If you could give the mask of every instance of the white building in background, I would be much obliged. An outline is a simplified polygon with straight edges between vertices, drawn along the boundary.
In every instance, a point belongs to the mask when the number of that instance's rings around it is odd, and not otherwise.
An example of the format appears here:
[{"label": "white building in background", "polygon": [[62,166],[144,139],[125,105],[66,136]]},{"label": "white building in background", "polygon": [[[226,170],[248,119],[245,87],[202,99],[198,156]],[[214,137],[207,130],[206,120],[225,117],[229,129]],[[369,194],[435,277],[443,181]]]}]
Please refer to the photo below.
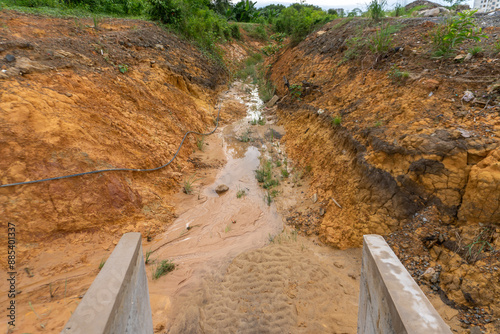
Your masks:
[{"label": "white building in background", "polygon": [[492,11],[496,9],[500,9],[500,0],[474,0],[474,9],[478,9],[478,12],[488,12]]}]

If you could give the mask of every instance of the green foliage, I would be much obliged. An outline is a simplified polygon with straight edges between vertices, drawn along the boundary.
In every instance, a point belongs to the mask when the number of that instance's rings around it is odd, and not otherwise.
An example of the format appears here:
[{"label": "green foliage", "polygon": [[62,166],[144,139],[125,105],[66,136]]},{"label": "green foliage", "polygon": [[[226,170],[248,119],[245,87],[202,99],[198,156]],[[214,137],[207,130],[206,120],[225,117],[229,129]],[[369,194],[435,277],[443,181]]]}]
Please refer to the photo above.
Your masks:
[{"label": "green foliage", "polygon": [[387,75],[392,81],[394,83],[401,83],[405,81],[410,77],[410,73],[403,71],[402,71],[395,65],[394,64],[391,68],[391,69]]},{"label": "green foliage", "polygon": [[175,265],[174,263],[169,261],[170,260],[162,260],[155,268],[153,272],[152,279],[155,280],[159,279],[162,276],[167,274],[175,269]]},{"label": "green foliage", "polygon": [[264,182],[262,186],[265,189],[269,189],[275,186],[279,185],[279,181],[276,179],[269,179]]},{"label": "green foliage", "polygon": [[469,48],[468,52],[474,56],[475,56],[483,52],[483,48],[480,46],[476,46]]},{"label": "green foliage", "polygon": [[255,170],[257,182],[262,183],[266,181],[266,180],[270,180],[272,177],[271,168],[272,170],[272,161],[267,161],[260,170]]},{"label": "green foliage", "polygon": [[238,25],[246,32],[249,37],[259,40],[263,41],[267,41],[268,39],[268,34],[263,24],[249,23],[239,23]]},{"label": "green foliage", "polygon": [[125,64],[120,64],[119,63],[118,68],[120,72],[120,73],[125,74],[128,70],[128,66]]},{"label": "green foliage", "polygon": [[282,167],[281,172],[283,178],[287,178],[289,177],[289,173],[287,169],[283,168]]},{"label": "green foliage", "polygon": [[[3,3],[9,8],[13,7],[22,9],[24,7],[38,10],[34,12],[40,12],[53,15],[56,14],[78,15],[80,16],[84,15],[88,16],[89,12],[95,13],[119,15],[120,16],[139,15],[145,10],[144,0],[4,0]],[[50,10],[43,10],[45,9],[52,9]]]},{"label": "green foliage", "polygon": [[145,258],[145,263],[146,265],[149,264],[150,260],[150,257],[152,253],[152,250],[148,250],[146,253]]},{"label": "green foliage", "polygon": [[210,2],[203,0],[195,0],[191,1],[181,0],[147,0],[149,5],[148,14],[151,19],[162,22],[185,37],[195,42],[202,48],[208,51],[213,55],[220,58],[216,53],[216,44],[233,37],[239,38],[239,30],[230,26],[225,18],[209,8]]},{"label": "green foliage", "polygon": [[286,230],[284,229],[281,233],[273,237],[269,234],[268,238],[271,243],[275,243],[280,244],[290,242],[297,242],[298,231],[294,229],[290,233]]},{"label": "green foliage", "polygon": [[102,259],[98,267],[99,271],[100,270],[104,267],[106,260]]},{"label": "green foliage", "polygon": [[237,40],[241,40],[241,34],[239,28],[240,27],[236,24],[232,24],[228,27],[230,27],[230,31],[231,37]]},{"label": "green foliage", "polygon": [[354,8],[354,9],[349,12],[348,11],[347,17],[353,18],[351,17],[357,17],[361,15],[362,13],[361,9],[357,8]]},{"label": "green foliage", "polygon": [[182,17],[182,11],[180,5],[177,1],[171,0],[148,0],[149,4],[148,12],[149,16],[152,20],[159,21],[166,24],[177,24],[181,21]]},{"label": "green foliage", "polygon": [[388,77],[392,80],[393,83],[399,83],[403,82],[407,79],[409,78],[409,72],[403,71],[402,71],[395,65],[393,65],[388,73]]},{"label": "green foliage", "polygon": [[241,189],[237,191],[236,196],[238,199],[246,195],[246,191]]},{"label": "green foliage", "polygon": [[256,26],[254,32],[254,37],[256,37],[258,39],[266,41],[268,39],[268,35],[267,32],[262,24],[260,24]]},{"label": "green foliage", "polygon": [[274,55],[274,54],[280,50],[280,47],[277,45],[272,43],[265,46],[261,49],[264,54],[268,56]]},{"label": "green foliage", "polygon": [[466,255],[468,262],[473,262],[477,261],[481,253],[486,248],[491,251],[495,249],[493,247],[490,243],[492,240],[492,234],[493,230],[487,227],[482,229],[482,230],[477,236],[474,241],[465,247],[467,251]]},{"label": "green foliage", "polygon": [[317,7],[309,5],[300,4],[296,4],[282,10],[279,16],[273,21],[273,29],[277,32],[284,33],[291,36],[292,44],[296,44],[305,38],[310,33],[320,26],[336,18],[336,15],[331,15]]},{"label": "green foliage", "polygon": [[99,26],[101,19],[99,16],[95,15],[92,16],[94,27],[94,29],[97,30],[99,29]]},{"label": "green foliage", "polygon": [[199,150],[202,151],[204,150],[204,136],[201,136],[200,140],[199,138],[196,143]]},{"label": "green foliage", "polygon": [[256,3],[249,0],[242,0],[235,4],[232,10],[232,16],[236,21],[241,22],[250,22],[258,17],[259,11],[255,8]]},{"label": "green foliage", "polygon": [[269,207],[271,204],[273,199],[278,195],[278,191],[277,190],[273,190],[271,191],[267,191],[265,195],[264,196],[264,200],[267,204]]},{"label": "green foliage", "polygon": [[298,84],[292,84],[289,89],[292,97],[298,100],[301,100],[302,90],[302,85]]},{"label": "green foliage", "polygon": [[365,46],[366,42],[367,41],[359,36],[354,36],[346,40],[346,44],[347,48],[345,52],[344,53],[342,61],[343,62],[353,59],[359,56],[361,49]]},{"label": "green foliage", "polygon": [[241,142],[247,142],[251,141],[250,132],[248,129],[244,134],[237,138]]},{"label": "green foliage", "polygon": [[281,167],[282,164],[280,160],[276,161],[275,165],[277,166],[275,167]]},{"label": "green foliage", "polygon": [[385,26],[382,26],[380,30],[375,32],[375,33],[372,37],[371,41],[370,46],[371,51],[375,53],[385,53],[390,49],[391,49],[393,45],[392,42],[391,30],[389,29],[389,25]]},{"label": "green foliage", "polygon": [[283,43],[286,37],[286,34],[282,33],[276,33],[272,35],[271,34],[270,39],[275,41],[280,44]]},{"label": "green foliage", "polygon": [[265,83],[260,82],[259,87],[259,95],[263,102],[267,102],[274,96],[276,89],[275,85],[270,81],[265,81]]},{"label": "green foliage", "polygon": [[336,116],[331,119],[331,123],[333,126],[337,126],[341,125],[342,120],[340,115],[338,115]]},{"label": "green foliage", "polygon": [[258,169],[260,170],[255,170],[256,178],[259,183],[263,183],[266,179],[268,175],[264,169]]},{"label": "green foliage", "polygon": [[405,13],[405,6],[404,8],[401,4],[397,3],[394,10],[394,16],[397,17],[403,16]]},{"label": "green foliage", "polygon": [[264,118],[260,117],[258,120],[258,124],[262,126],[265,125],[266,122]]},{"label": "green foliage", "polygon": [[284,46],[283,43],[286,37],[287,36],[283,33],[277,33],[270,36],[270,39],[275,41],[275,43],[271,43],[266,46],[262,48],[263,53],[268,56],[275,54],[277,52]]},{"label": "green foliage", "polygon": [[348,17],[348,18],[343,19],[334,26],[333,27],[332,29],[334,30],[338,29],[342,27],[354,19],[352,17]]},{"label": "green foliage", "polygon": [[481,28],[476,25],[474,14],[477,10],[460,12],[459,12],[457,16],[453,17],[447,19],[446,23],[437,26],[432,34],[432,41],[434,49],[434,57],[445,57],[450,56],[453,51],[455,51],[457,46],[468,40],[473,40],[477,42],[481,40],[481,38],[487,38],[487,36],[483,34]]},{"label": "green foliage", "polygon": [[500,52],[500,38],[494,45],[494,49],[498,52]]},{"label": "green foliage", "polygon": [[187,195],[192,194],[193,190],[193,185],[196,181],[200,180],[200,178],[196,179],[196,174],[193,174],[193,175],[184,181],[183,189],[184,193],[189,194]]},{"label": "green foliage", "polygon": [[378,22],[385,16],[384,9],[384,8],[387,4],[386,0],[382,0],[378,1],[379,0],[373,0],[368,4],[367,9],[368,16],[373,20],[373,21]]}]

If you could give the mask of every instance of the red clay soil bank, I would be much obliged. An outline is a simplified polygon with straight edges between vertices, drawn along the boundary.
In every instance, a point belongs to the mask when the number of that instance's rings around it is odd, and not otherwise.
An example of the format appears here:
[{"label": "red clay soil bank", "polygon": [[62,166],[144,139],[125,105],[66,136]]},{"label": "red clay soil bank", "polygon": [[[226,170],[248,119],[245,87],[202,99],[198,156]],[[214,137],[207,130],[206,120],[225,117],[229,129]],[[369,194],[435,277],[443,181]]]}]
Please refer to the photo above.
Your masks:
[{"label": "red clay soil bank", "polygon": [[[286,130],[285,140],[289,156],[311,174],[311,195],[317,193],[318,201],[326,207],[326,214],[315,223],[302,226],[304,233],[317,233],[326,244],[341,248],[360,246],[362,234],[375,233],[388,235],[393,232],[391,244],[402,260],[414,263],[412,273],[417,279],[430,267],[440,266],[441,279],[428,285],[448,294],[458,307],[489,307],[496,316],[500,315],[499,259],[496,250],[500,248],[500,153],[499,148],[500,126],[500,55],[495,47],[500,30],[498,26],[483,28],[489,38],[482,41],[483,51],[464,62],[470,43],[461,47],[462,59],[432,59],[430,34],[436,23],[419,18],[385,22],[399,27],[393,37],[393,46],[387,53],[370,52],[370,42],[354,50],[353,45],[364,39],[371,39],[379,28],[366,20],[337,20],[328,24],[296,46],[285,49],[271,61],[270,77],[277,87],[277,94],[283,97],[278,104],[277,112]],[[415,227],[417,219],[419,223],[431,222],[432,228]],[[469,102],[462,98],[467,90],[475,95]],[[291,91],[284,84],[284,75],[289,80]],[[407,72],[408,77],[397,76],[397,72]],[[405,231],[401,229],[407,224],[414,224]],[[483,325],[492,321],[487,322],[469,322]],[[405,240],[406,249],[400,245]]]},{"label": "red clay soil bank", "polygon": [[[212,64],[192,47],[150,23],[130,20],[105,20],[97,31],[85,25],[86,21],[34,17],[3,11],[0,15],[8,28],[1,31],[0,58],[12,53],[17,59],[11,63],[2,60],[1,65],[6,69],[0,82],[2,118],[0,177],[4,184],[105,168],[152,168],[166,163],[173,155],[185,131],[194,130],[203,132],[214,125],[217,86],[224,81],[224,72]],[[195,146],[192,138],[181,152],[180,159],[164,170],[154,173],[109,173],[0,190],[0,201],[4,213],[3,221],[17,222],[20,241],[36,242],[62,233],[97,229],[126,224],[142,226],[141,231],[155,230],[172,218],[171,209],[155,192],[167,193],[178,185],[175,180],[186,165],[186,158]],[[147,217],[154,211],[157,218],[158,210],[164,214],[163,222],[153,222]],[[139,191],[138,185],[148,179],[147,189]]]},{"label": "red clay soil bank", "polygon": [[[172,158],[185,132],[191,130],[202,132],[213,130],[216,114],[215,106],[218,94],[226,83],[227,73],[192,46],[149,22],[134,20],[103,19],[96,31],[91,19],[63,19],[21,14],[5,10],[0,12],[0,68],[0,179],[2,184],[32,180],[108,168],[153,168],[164,164]],[[151,239],[174,220],[173,193],[178,193],[183,176],[192,173],[194,166],[187,159],[196,147],[196,139],[190,136],[174,163],[162,170],[148,173],[112,172],[30,185],[0,189],[1,227],[6,232],[8,222],[16,224],[18,287],[18,329],[59,331],[76,305],[77,297],[85,292],[97,273],[99,262],[107,257],[123,233],[136,230]],[[5,271],[7,263],[6,248],[2,248],[0,264]],[[0,287],[7,292],[7,282],[3,280]],[[6,55],[13,55],[16,61],[7,61]],[[57,320],[45,321],[48,314]]]}]

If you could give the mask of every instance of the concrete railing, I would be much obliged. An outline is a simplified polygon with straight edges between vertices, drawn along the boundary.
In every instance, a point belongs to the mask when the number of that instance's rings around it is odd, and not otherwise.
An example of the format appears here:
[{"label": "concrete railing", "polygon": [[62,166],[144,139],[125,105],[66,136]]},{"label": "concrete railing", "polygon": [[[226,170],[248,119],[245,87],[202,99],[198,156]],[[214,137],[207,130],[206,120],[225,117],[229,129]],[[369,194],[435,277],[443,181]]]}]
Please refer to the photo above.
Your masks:
[{"label": "concrete railing", "polygon": [[153,327],[147,280],[142,252],[141,233],[125,233],[91,286],[67,323],[61,333],[84,334],[118,333],[116,334],[130,333],[153,334]]},{"label": "concrete railing", "polygon": [[365,235],[363,245],[358,322],[358,334],[393,333],[401,334],[406,333],[426,334],[435,333],[452,333],[449,328],[439,315],[421,290],[387,244],[382,236],[376,235]]}]

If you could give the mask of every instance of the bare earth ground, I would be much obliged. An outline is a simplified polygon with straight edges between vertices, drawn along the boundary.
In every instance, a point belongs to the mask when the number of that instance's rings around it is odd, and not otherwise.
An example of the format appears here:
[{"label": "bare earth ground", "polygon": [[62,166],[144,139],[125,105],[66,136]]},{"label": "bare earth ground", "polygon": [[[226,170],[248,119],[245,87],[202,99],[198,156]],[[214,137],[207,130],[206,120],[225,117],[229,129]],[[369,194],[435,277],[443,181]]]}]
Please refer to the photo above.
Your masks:
[{"label": "bare earth ground", "polygon": [[[276,113],[287,132],[283,139],[288,154],[304,172],[310,171],[308,196],[317,195],[318,202],[326,212],[322,217],[316,210],[292,213],[290,222],[305,234],[318,235],[322,242],[339,248],[360,247],[363,234],[375,233],[384,235],[410,273],[431,295],[435,295],[458,312],[456,316],[465,332],[475,326],[486,332],[499,332],[500,264],[500,210],[499,138],[500,134],[500,54],[496,46],[499,32],[498,21],[481,17],[481,23],[485,37],[478,43],[467,42],[460,46],[457,57],[433,59],[432,34],[437,22],[424,18],[398,20],[390,17],[383,23],[395,30],[388,52],[372,52],[373,40],[380,28],[368,19],[337,20],[327,24],[295,47],[285,49],[269,60],[270,69],[268,73],[281,97]],[[474,45],[483,50],[467,61],[462,61]],[[297,92],[290,93],[283,84],[284,75]],[[463,98],[466,91],[470,91],[475,97],[467,101]],[[406,73],[407,78],[399,80],[395,72]],[[334,125],[335,116],[340,124]]]}]

